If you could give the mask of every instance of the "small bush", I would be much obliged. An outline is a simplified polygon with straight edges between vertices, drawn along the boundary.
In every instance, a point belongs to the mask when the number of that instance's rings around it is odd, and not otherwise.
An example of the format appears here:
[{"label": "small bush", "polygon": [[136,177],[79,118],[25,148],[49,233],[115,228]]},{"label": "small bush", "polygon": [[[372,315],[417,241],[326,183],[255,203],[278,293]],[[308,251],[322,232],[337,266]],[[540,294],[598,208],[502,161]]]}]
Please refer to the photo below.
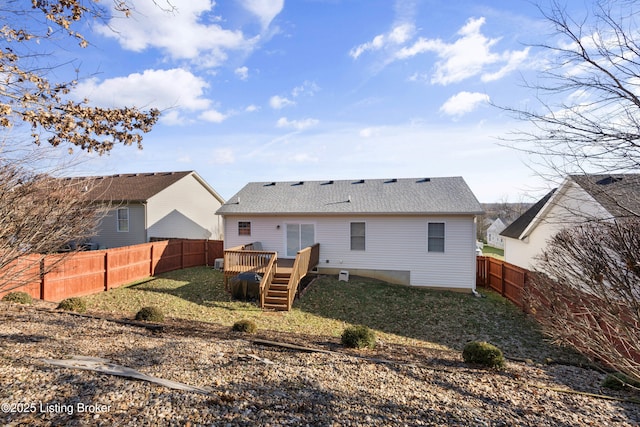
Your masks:
[{"label": "small bush", "polygon": [[57,308],[63,310],[67,311],[71,311],[79,313],[83,313],[86,312],[86,305],[83,299],[76,297],[72,297],[64,300],[60,302]]},{"label": "small bush", "polygon": [[144,307],[139,310],[135,316],[135,320],[141,321],[160,322],[164,322],[164,315],[160,308],[153,306],[147,306],[149,307]]},{"label": "small bush", "polygon": [[602,383],[602,387],[607,388],[613,390],[621,390],[629,386],[633,387],[640,388],[640,381],[638,381],[625,375],[625,374],[619,372],[615,372],[606,376]]},{"label": "small bush", "polygon": [[255,322],[251,320],[247,319],[243,319],[238,321],[233,324],[232,329],[233,331],[247,333],[252,334],[256,332],[257,330],[257,326]]},{"label": "small bush", "polygon": [[462,352],[463,360],[467,363],[482,365],[491,368],[501,368],[505,366],[505,360],[501,350],[495,346],[486,342],[473,341],[466,344]]},{"label": "small bush", "polygon": [[341,338],[341,342],[345,347],[354,348],[374,348],[376,342],[375,333],[365,325],[361,325],[347,327],[343,332]]},{"label": "small bush", "polygon": [[33,300],[31,296],[28,293],[20,291],[13,291],[15,292],[10,292],[6,294],[2,297],[2,301],[17,303],[22,304],[31,304]]}]

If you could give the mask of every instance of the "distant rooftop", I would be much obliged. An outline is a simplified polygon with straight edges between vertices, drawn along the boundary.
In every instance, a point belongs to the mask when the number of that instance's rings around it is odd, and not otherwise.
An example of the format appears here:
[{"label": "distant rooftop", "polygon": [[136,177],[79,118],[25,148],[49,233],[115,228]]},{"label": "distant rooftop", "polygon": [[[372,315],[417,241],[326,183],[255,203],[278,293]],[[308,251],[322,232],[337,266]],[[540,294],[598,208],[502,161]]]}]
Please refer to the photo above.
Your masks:
[{"label": "distant rooftop", "polygon": [[72,179],[91,181],[88,186],[89,190],[87,196],[97,201],[145,201],[184,177],[194,172],[192,171],[184,171],[180,172],[164,172],[121,174],[102,176],[69,178]]}]

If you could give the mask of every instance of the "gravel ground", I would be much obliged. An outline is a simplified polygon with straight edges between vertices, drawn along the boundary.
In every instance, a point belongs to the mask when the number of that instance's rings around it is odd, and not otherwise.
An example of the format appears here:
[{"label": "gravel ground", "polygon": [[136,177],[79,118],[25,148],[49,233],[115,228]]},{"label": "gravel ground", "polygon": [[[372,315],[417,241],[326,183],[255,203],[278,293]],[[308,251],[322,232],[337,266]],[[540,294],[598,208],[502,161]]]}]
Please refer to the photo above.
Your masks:
[{"label": "gravel ground", "polygon": [[[458,352],[438,351],[423,348],[380,344],[375,350],[359,351],[342,349],[337,338],[308,337],[261,331],[251,336],[230,332],[228,328],[204,323],[168,320],[162,332],[33,307],[0,302],[0,425],[129,426],[184,425],[340,426],[363,425],[558,426],[631,426],[640,424],[640,404],[623,401],[640,397],[629,392],[614,392],[600,387],[604,374],[592,370],[562,365],[542,365],[511,361],[502,372],[479,369],[465,365]],[[42,359],[65,359],[75,355],[100,357],[149,375],[207,389],[207,394],[176,390],[144,381],[46,364]],[[255,343],[256,337],[328,350],[324,353],[298,351]],[[558,389],[607,395],[618,400],[558,391]]]}]

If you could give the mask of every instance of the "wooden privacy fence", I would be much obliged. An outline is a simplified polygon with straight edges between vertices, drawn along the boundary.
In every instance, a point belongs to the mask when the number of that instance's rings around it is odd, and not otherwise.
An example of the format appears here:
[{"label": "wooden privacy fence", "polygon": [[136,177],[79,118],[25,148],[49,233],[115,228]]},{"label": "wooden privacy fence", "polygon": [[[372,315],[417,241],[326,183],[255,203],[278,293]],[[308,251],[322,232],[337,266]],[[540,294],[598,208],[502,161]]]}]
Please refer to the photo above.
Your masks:
[{"label": "wooden privacy fence", "polygon": [[525,269],[506,262],[497,258],[486,256],[477,256],[476,267],[477,284],[483,286],[488,287],[496,291],[519,307],[525,310],[523,296],[523,292],[526,286],[529,272]]},{"label": "wooden privacy fence", "polygon": [[12,267],[14,271],[20,271],[0,291],[0,297],[11,291],[23,291],[29,293],[32,297],[49,301],[59,301],[70,297],[87,295],[111,289],[161,273],[196,266],[213,265],[216,258],[224,258],[223,240],[199,240],[175,239],[148,243],[104,250],[81,252],[66,255],[58,254],[42,256],[31,254],[17,260]]}]

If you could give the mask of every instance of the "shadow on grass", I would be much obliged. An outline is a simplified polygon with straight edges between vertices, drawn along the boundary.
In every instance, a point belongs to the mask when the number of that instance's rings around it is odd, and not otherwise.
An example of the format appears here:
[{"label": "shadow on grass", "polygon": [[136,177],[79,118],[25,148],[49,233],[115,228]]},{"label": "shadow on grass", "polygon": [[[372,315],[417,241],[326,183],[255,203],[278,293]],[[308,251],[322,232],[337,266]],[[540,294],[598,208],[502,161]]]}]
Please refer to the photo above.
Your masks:
[{"label": "shadow on grass", "polygon": [[480,290],[485,298],[478,298],[472,294],[424,289],[390,284],[372,279],[351,276],[349,282],[341,282],[332,277],[324,277],[317,280],[293,306],[299,310],[323,317],[340,320],[349,324],[362,324],[378,331],[442,345],[460,351],[467,342],[474,340],[489,342],[501,348],[507,356],[541,361],[546,358],[565,359],[578,357],[574,352],[552,345],[546,341],[537,323],[508,301],[492,291]]},{"label": "shadow on grass", "polygon": [[[224,290],[222,273],[207,267],[197,267],[163,274],[153,279],[92,296],[93,307],[110,311],[135,312],[145,305],[156,305],[171,317],[229,323],[248,315],[259,321],[261,326],[269,329],[314,332],[313,322],[317,322],[318,334],[332,334],[328,330],[343,324],[362,324],[380,332],[436,344],[461,351],[466,343],[473,340],[486,341],[498,346],[508,357],[525,358],[540,362],[547,358],[558,360],[573,360],[575,353],[549,344],[544,338],[537,324],[504,298],[493,292],[481,290],[486,298],[478,298],[471,294],[432,290],[390,284],[376,280],[352,276],[348,282],[338,281],[336,277],[326,276],[318,279],[306,290],[302,298],[294,302],[294,310],[274,317],[272,313],[262,311],[253,303],[232,300],[231,295]],[[332,326],[327,326],[330,322],[323,323],[322,319],[333,320]]]}]

